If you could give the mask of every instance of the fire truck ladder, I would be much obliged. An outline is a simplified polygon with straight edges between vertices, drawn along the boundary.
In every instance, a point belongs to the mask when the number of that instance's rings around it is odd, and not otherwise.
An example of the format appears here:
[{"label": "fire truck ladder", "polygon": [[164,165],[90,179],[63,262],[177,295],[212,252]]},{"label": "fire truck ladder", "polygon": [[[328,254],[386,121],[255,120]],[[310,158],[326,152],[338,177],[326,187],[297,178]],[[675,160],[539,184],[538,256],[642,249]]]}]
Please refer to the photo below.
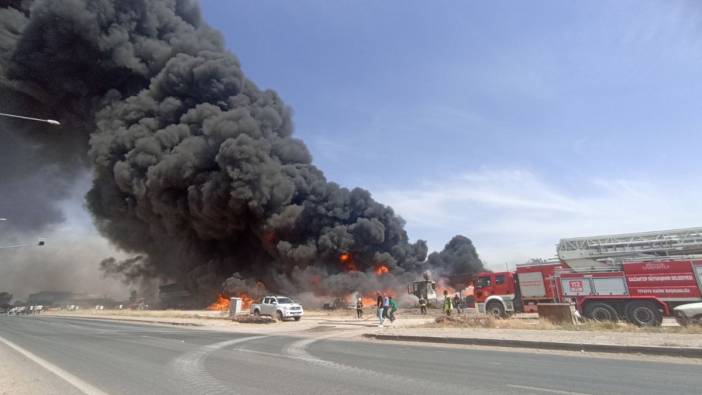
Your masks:
[{"label": "fire truck ladder", "polygon": [[661,257],[687,255],[702,254],[702,227],[648,232],[561,239],[557,247],[558,257],[565,264],[574,270],[614,269],[623,258],[638,257]]}]

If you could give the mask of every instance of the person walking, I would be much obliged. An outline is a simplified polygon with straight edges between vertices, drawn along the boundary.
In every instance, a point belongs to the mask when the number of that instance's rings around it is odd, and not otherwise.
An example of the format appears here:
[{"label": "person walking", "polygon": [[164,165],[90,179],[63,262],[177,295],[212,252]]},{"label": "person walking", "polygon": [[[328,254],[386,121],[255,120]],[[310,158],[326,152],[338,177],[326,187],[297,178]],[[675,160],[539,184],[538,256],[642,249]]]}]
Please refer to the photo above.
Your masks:
[{"label": "person walking", "polygon": [[398,309],[396,301],[390,296],[389,299],[389,311],[388,316],[392,324],[395,320],[395,313]]},{"label": "person walking", "polygon": [[453,306],[455,309],[457,314],[461,314],[462,310],[462,307],[461,298],[460,298],[458,293],[454,295],[453,302]]},{"label": "person walking", "polygon": [[377,316],[379,320],[379,327],[383,329],[384,319],[384,314],[383,316],[384,308],[384,299],[383,295],[379,292],[377,294]]},{"label": "person walking", "polygon": [[452,301],[449,295],[447,290],[444,290],[444,296],[443,309],[444,313],[448,316],[450,316],[453,308],[452,303]]},{"label": "person walking", "polygon": [[356,307],[357,317],[358,319],[362,319],[363,317],[363,302],[361,297],[360,296],[357,300]]},{"label": "person walking", "polygon": [[383,317],[385,318],[389,318],[390,302],[390,298],[389,296],[385,296],[384,298],[383,305]]},{"label": "person walking", "polygon": [[422,315],[426,315],[427,313],[427,303],[426,299],[422,298],[420,298],[419,301],[420,312]]}]

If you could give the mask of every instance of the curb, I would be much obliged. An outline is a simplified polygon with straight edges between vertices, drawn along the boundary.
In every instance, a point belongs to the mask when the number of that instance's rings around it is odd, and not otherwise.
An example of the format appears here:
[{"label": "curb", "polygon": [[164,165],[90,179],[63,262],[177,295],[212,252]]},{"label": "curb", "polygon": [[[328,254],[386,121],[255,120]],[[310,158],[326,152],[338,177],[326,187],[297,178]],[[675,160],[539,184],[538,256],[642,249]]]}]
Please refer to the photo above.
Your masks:
[{"label": "curb", "polygon": [[586,352],[638,354],[694,358],[702,358],[702,348],[669,347],[657,346],[638,346],[616,345],[571,343],[548,342],[538,341],[492,339],[476,338],[463,338],[420,336],[380,334],[363,334],[364,337],[378,340],[419,342],[430,343],[489,346],[555,350]]}]

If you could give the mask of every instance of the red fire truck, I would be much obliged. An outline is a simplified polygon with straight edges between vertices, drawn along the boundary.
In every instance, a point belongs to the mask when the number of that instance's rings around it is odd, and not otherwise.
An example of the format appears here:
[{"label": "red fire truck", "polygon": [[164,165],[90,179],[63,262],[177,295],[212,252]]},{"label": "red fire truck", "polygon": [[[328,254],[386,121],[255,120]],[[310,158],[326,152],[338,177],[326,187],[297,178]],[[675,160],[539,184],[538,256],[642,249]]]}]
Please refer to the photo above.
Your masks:
[{"label": "red fire truck", "polygon": [[558,259],[544,261],[535,261],[517,266],[515,272],[478,273],[475,280],[475,298],[479,311],[502,317],[515,312],[535,311],[537,303],[550,302],[572,302],[583,317],[599,320],[626,320],[641,326],[660,325],[663,316],[669,316],[676,305],[702,300],[702,227],[674,230],[565,239],[561,239],[557,247]]}]

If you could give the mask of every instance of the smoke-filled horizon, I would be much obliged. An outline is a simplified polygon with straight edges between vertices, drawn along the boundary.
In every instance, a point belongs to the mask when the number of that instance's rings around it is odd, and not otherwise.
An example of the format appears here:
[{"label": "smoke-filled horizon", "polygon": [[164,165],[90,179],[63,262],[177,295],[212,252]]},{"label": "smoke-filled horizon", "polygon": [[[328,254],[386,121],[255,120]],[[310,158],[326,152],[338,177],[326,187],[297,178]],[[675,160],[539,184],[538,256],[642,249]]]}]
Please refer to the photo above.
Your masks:
[{"label": "smoke-filled horizon", "polygon": [[[10,159],[27,166],[3,166],[3,187],[13,191],[0,208],[14,207],[30,190],[35,192],[28,202],[39,206],[22,226],[35,229],[64,220],[55,202],[68,194],[77,174],[89,167],[93,183],[85,202],[99,232],[118,248],[134,256],[126,260],[104,259],[100,266],[106,274],[123,276],[128,281],[154,280],[181,283],[205,304],[224,288],[232,294],[250,289],[258,280],[271,290],[292,293],[337,294],[395,288],[428,269],[441,277],[481,270],[483,266],[469,238],[455,237],[444,250],[427,258],[427,244],[422,240],[410,242],[402,219],[389,207],[375,201],[369,192],[360,188],[347,189],[327,180],[315,165],[305,144],[293,136],[292,111],[274,91],[260,89],[245,76],[236,57],[226,50],[219,34],[202,21],[198,5],[191,0],[131,1],[83,0],[14,1],[0,11],[0,91],[12,111],[28,109],[60,119],[64,125],[58,133],[12,121],[5,125],[17,150],[6,149]],[[385,267],[390,273],[377,275],[378,267]]]}]

